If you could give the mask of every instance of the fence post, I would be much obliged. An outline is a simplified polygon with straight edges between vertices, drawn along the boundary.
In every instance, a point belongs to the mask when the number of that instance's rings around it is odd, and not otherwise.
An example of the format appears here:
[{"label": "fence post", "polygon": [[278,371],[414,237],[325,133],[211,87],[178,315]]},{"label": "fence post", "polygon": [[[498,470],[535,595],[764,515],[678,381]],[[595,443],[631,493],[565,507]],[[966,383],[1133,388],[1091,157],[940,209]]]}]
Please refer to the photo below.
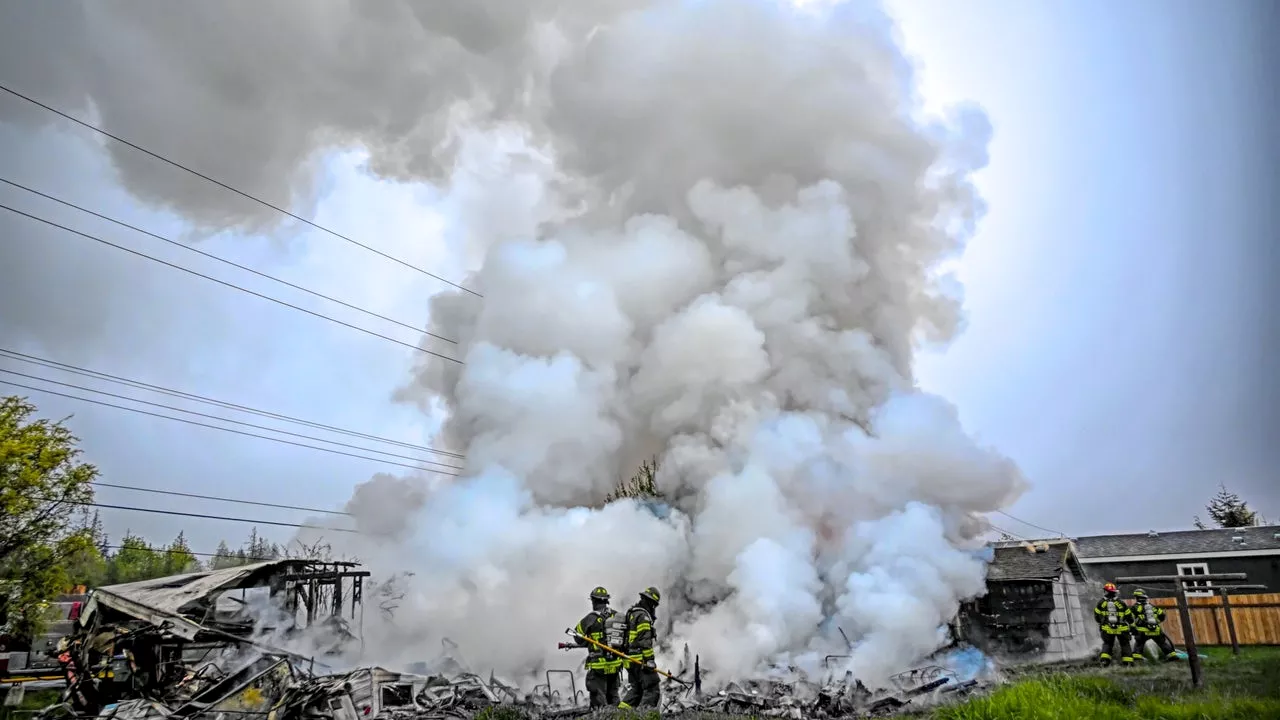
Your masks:
[{"label": "fence post", "polygon": [[1235,624],[1229,599],[1229,591],[1223,587],[1219,592],[1221,598],[1230,639],[1233,654],[1238,656],[1240,651]]},{"label": "fence post", "polygon": [[1202,688],[1202,671],[1199,654],[1196,646],[1193,627],[1191,621],[1188,603],[1184,583],[1176,582],[1178,608],[1184,637],[1184,647],[1188,657],[1193,688]]}]

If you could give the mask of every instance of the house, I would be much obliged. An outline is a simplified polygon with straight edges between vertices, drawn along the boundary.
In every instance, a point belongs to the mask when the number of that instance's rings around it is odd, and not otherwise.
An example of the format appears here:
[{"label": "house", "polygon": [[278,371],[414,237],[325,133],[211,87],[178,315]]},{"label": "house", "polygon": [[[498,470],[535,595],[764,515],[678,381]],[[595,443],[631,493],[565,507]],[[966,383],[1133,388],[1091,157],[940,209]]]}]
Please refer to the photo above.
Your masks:
[{"label": "house", "polygon": [[[1280,592],[1280,526],[1255,527],[1091,536],[1075,538],[1079,559],[1094,579],[1103,582],[1126,576],[1163,575],[1197,575],[1242,572],[1248,574],[1247,584],[1262,584],[1273,592]],[[1136,585],[1120,585],[1121,594],[1126,597]],[[1195,585],[1205,587],[1213,585],[1213,581],[1203,581]],[[1209,595],[1213,591],[1199,591],[1188,595]]]},{"label": "house", "polygon": [[1020,660],[1056,661],[1087,657],[1097,640],[1087,575],[1072,541],[1062,539],[1028,542],[999,542],[992,545],[992,557],[987,569],[987,594],[963,606],[959,620],[961,635],[985,653]]}]

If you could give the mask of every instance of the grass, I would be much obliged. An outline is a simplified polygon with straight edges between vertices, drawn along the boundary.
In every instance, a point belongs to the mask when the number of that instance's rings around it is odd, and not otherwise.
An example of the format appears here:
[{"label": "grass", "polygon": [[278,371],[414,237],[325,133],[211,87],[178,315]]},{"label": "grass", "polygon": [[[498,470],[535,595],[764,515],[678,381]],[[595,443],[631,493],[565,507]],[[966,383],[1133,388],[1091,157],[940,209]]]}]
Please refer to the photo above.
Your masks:
[{"label": "grass", "polygon": [[[42,690],[26,690],[22,703],[17,706],[6,706],[0,705],[0,720],[22,720],[32,717],[34,711],[39,710],[59,701],[61,692],[57,689],[46,689]],[[4,695],[5,691],[0,691],[0,695]]]},{"label": "grass", "polygon": [[930,716],[936,720],[1053,720],[1076,718],[1108,720],[1280,720],[1280,648],[1243,648],[1240,657],[1233,657],[1228,649],[1202,649],[1205,687],[1194,691],[1186,663],[1151,664],[1133,668],[1090,668],[1074,672],[1054,671],[1035,673],[985,696],[935,710]]}]

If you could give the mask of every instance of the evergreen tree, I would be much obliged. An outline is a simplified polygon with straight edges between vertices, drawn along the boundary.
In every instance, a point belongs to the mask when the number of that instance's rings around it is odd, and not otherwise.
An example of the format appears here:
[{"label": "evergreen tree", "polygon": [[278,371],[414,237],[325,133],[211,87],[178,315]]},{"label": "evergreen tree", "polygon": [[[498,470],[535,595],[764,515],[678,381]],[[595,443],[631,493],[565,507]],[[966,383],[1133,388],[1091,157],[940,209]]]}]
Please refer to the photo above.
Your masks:
[{"label": "evergreen tree", "polygon": [[[1225,485],[1220,485],[1219,490],[1206,507],[1207,512],[1215,524],[1220,528],[1252,527],[1261,524],[1261,520],[1257,512],[1248,508],[1247,503],[1234,493],[1228,491]],[[1201,529],[1207,529],[1198,516],[1193,519],[1197,527]]]},{"label": "evergreen tree", "polygon": [[218,570],[236,566],[239,563],[234,552],[231,551],[225,540],[220,542],[216,549],[213,557],[209,563],[210,570]]},{"label": "evergreen tree", "polygon": [[201,564],[193,554],[185,538],[185,533],[181,531],[164,552],[163,564],[166,575],[196,572],[201,570]]}]

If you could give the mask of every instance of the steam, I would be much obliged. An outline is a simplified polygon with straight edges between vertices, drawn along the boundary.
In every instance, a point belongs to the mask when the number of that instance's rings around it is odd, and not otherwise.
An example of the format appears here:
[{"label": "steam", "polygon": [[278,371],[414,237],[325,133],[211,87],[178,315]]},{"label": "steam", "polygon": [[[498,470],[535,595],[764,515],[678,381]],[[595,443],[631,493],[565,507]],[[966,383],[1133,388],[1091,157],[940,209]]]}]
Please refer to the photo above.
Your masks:
[{"label": "steam", "polygon": [[[132,120],[160,145],[183,145],[193,163],[254,193],[307,199],[317,151],[349,144],[368,149],[370,170],[391,178],[448,183],[448,204],[481,267],[466,284],[484,297],[449,291],[431,298],[431,332],[458,339],[462,366],[427,360],[416,368],[399,399],[449,409],[440,444],[466,449],[463,478],[375,477],[348,504],[364,536],[328,538],[384,576],[410,569],[393,619],[365,624],[366,649],[380,662],[417,661],[451,638],[474,665],[518,678],[570,664],[554,645],[585,611],[588,590],[603,583],[623,605],[649,584],[665,593],[657,624],[667,662],[687,643],[719,681],[787,664],[814,670],[826,654],[848,654],[850,669],[870,685],[937,649],[958,602],[983,592],[982,514],[1012,503],[1025,484],[1013,463],[965,435],[953,406],[914,387],[912,349],[953,339],[963,323],[956,283],[941,270],[962,249],[983,211],[970,177],[985,165],[991,127],[979,109],[965,106],[940,121],[918,121],[910,69],[881,10],[862,1],[801,8],[770,0],[463,0],[309,5],[304,13],[286,1],[237,7],[97,2],[80,6],[83,62],[57,78],[68,97],[90,96],[107,126]],[[198,222],[259,227],[269,220],[256,209],[148,174],[116,156],[125,186]],[[111,64],[202,100],[164,108],[165,126],[123,106]],[[660,503],[604,500],[643,459],[658,455]]]}]

